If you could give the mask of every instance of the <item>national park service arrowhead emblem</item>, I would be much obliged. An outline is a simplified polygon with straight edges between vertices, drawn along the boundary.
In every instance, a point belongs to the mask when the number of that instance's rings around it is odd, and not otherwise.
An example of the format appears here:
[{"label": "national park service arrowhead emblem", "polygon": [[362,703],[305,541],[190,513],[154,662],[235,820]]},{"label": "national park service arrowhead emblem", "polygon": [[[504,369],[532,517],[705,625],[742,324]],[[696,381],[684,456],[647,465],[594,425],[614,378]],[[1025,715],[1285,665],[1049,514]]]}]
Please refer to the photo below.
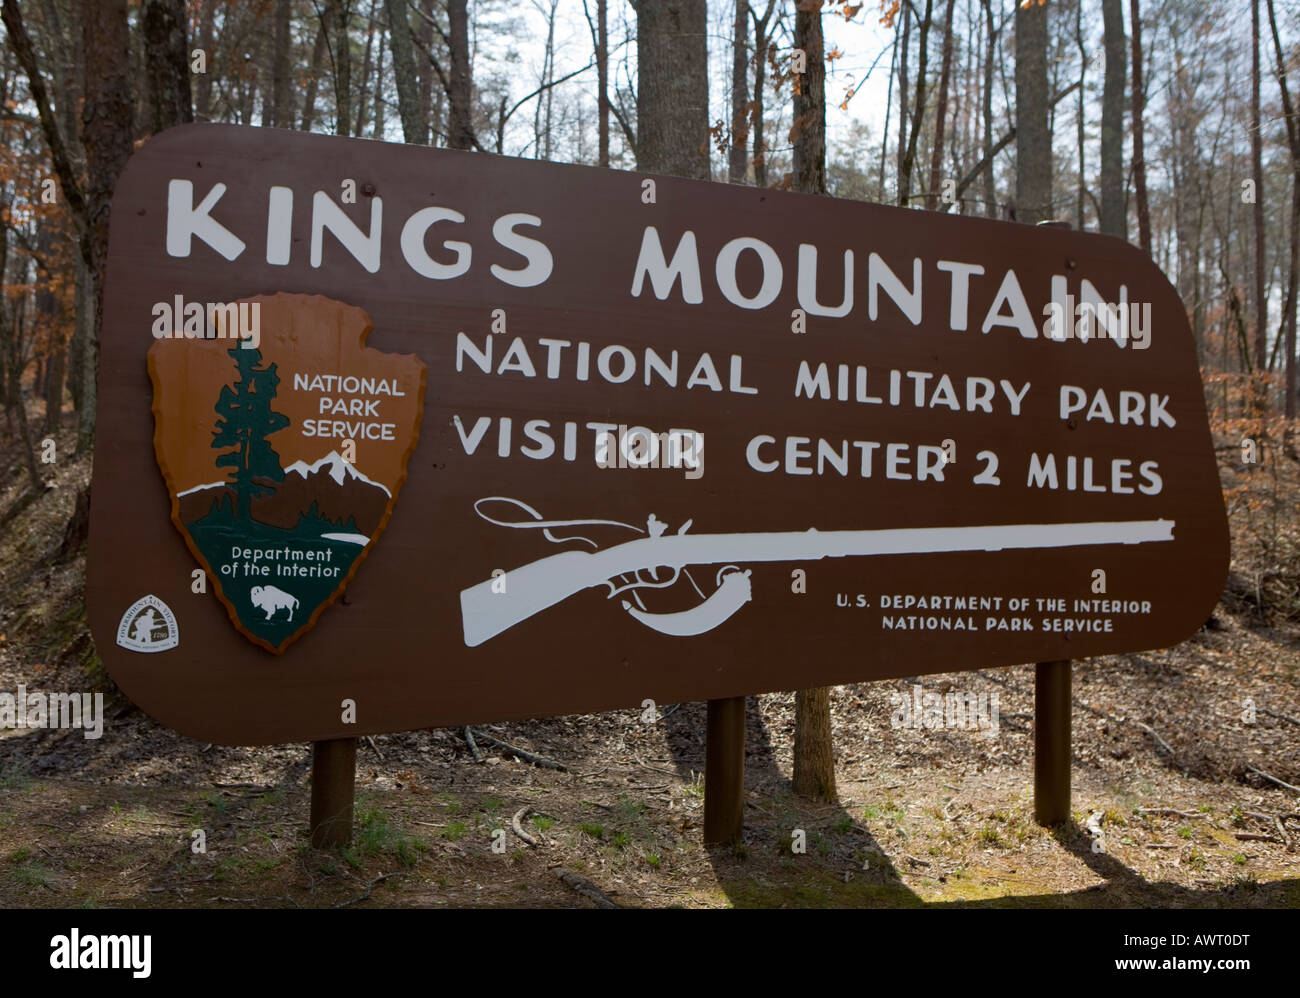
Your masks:
[{"label": "national park service arrowhead emblem", "polygon": [[364,345],[372,324],[363,310],[320,296],[277,294],[227,303],[158,303],[147,364],[153,388],[154,449],[171,497],[171,517],[241,634],[277,655],[308,630],[344,590],[384,531],[404,482],[422,416],[426,367],[416,356],[387,354]]}]

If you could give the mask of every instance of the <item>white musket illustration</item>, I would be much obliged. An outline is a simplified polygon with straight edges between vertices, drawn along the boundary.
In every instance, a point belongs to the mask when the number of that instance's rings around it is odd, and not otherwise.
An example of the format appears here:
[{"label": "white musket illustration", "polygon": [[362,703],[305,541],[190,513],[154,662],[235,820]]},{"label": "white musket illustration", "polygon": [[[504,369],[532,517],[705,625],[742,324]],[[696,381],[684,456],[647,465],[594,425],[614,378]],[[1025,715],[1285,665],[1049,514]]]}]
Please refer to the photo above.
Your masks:
[{"label": "white musket illustration", "polygon": [[[620,591],[608,580],[641,570],[731,563],[812,561],[838,557],[1065,547],[1173,541],[1174,520],[1146,520],[947,527],[695,534],[644,537],[591,552],[572,550],[545,557],[461,591],[464,643],[472,648],[587,588],[609,584],[612,595]],[[701,634],[726,620],[750,599],[749,572],[736,571],[721,579],[718,589],[699,606],[676,614],[653,614],[622,603],[636,619],[664,633],[682,635]]]}]

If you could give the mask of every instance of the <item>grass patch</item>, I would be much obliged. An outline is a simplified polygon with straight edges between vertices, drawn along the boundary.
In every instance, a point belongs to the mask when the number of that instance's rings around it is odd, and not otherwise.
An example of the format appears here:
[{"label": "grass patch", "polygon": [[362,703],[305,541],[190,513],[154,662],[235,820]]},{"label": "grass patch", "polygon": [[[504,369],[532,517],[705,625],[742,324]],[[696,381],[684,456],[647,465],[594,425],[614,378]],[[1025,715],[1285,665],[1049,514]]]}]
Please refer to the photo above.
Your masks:
[{"label": "grass patch", "polygon": [[34,887],[50,887],[52,880],[50,872],[41,864],[37,862],[25,862],[18,865],[15,874],[18,881],[25,886]]},{"label": "grass patch", "polygon": [[454,842],[464,838],[468,830],[468,826],[466,822],[458,820],[454,820],[449,822],[439,833],[443,839]]},{"label": "grass patch", "polygon": [[997,829],[987,822],[980,829],[977,834],[977,841],[982,845],[993,847],[1002,846],[1002,841]]},{"label": "grass patch", "polygon": [[409,868],[416,864],[427,846],[422,840],[393,824],[386,813],[380,808],[364,808],[358,814],[358,829],[353,846],[340,851],[343,858],[355,867],[360,867],[362,859],[382,854],[394,857],[404,866]]}]

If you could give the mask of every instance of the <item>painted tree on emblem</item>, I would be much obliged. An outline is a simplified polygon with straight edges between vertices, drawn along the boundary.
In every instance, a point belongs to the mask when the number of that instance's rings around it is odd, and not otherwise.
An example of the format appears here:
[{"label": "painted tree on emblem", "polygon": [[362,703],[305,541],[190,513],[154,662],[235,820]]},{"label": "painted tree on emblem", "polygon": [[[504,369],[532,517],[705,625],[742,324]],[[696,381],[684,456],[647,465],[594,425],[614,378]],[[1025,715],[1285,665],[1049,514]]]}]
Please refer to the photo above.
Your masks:
[{"label": "painted tree on emblem", "polygon": [[224,385],[215,407],[218,418],[211,447],[227,451],[216,458],[216,467],[233,469],[233,487],[236,494],[235,517],[242,520],[249,517],[251,500],[275,491],[266,483],[279,483],[285,477],[278,455],[266,438],[291,424],[289,418],[271,408],[279,382],[276,363],[260,369],[262,358],[259,350],[248,350],[238,346],[227,352],[235,359],[240,374],[234,386]]}]

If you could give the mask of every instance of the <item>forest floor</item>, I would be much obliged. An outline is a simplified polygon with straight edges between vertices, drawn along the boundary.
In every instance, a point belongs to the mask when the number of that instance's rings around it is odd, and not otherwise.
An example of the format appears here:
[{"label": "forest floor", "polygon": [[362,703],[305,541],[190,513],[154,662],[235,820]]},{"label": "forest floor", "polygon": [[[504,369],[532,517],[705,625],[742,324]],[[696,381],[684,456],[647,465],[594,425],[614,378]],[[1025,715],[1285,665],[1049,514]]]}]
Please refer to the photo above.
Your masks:
[{"label": "forest floor", "polygon": [[[590,906],[565,872],[583,878],[618,905],[659,907],[962,906],[1097,907],[1300,907],[1300,794],[1264,777],[1300,786],[1300,630],[1293,605],[1276,607],[1282,566],[1237,562],[1215,614],[1195,636],[1171,649],[1075,662],[1073,673],[1073,820],[1054,830],[1035,825],[1032,800],[1032,665],[837,687],[832,698],[839,801],[815,805],[790,793],[793,693],[749,698],[744,843],[731,848],[701,845],[704,705],[664,705],[653,724],[632,711],[481,726],[494,737],[562,763],[568,771],[536,768],[485,746],[486,760],[477,764],[459,731],[438,729],[362,739],[358,752],[356,833],[351,848],[318,852],[308,844],[310,747],[231,748],[198,744],[155,723],[123,698],[100,667],[85,626],[80,557],[58,565],[53,556],[90,460],[73,457],[46,468],[54,487],[0,526],[0,690],[104,690],[107,720],[98,741],[77,730],[0,730],[0,905],[54,907]],[[998,732],[893,728],[891,693],[910,695],[912,684],[999,697]],[[1224,466],[1235,538],[1245,529],[1271,542],[1277,532],[1235,492],[1242,469]],[[0,507],[4,518],[28,486],[13,447],[1,440]],[[1299,487],[1289,479],[1273,506],[1287,524],[1300,524]],[[792,850],[801,829],[806,851]]]}]

